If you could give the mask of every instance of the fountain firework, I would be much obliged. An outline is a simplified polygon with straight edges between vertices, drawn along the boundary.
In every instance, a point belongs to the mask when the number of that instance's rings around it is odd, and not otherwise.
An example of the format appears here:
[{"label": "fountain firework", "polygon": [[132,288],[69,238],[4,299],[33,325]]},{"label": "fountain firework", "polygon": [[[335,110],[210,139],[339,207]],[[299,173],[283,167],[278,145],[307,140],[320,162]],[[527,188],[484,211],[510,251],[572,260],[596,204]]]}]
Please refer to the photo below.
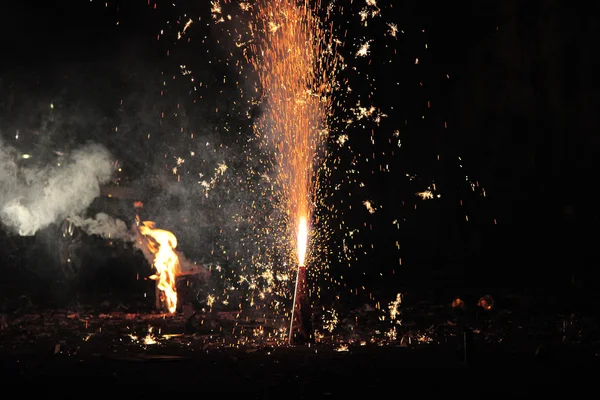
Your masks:
[{"label": "fountain firework", "polygon": [[317,16],[315,8],[306,1],[287,0],[257,2],[254,29],[261,33],[257,42],[252,45],[248,59],[255,68],[262,88],[264,114],[255,126],[255,131],[261,143],[274,149],[273,153],[278,187],[281,197],[280,201],[287,219],[288,237],[294,245],[298,270],[292,315],[292,330],[295,312],[306,313],[308,301],[306,290],[306,262],[310,255],[309,240],[309,228],[313,210],[316,180],[312,177],[318,168],[320,152],[327,137],[327,117],[331,112],[333,74],[336,70],[335,44]]},{"label": "fountain firework", "polygon": [[[319,307],[315,309],[315,340],[319,341],[340,322],[329,301],[340,302],[349,295],[377,302],[367,286],[351,287],[345,275],[330,267],[362,265],[356,262],[381,245],[371,243],[374,218],[391,218],[389,222],[398,230],[406,219],[401,208],[383,213],[384,202],[369,191],[370,177],[389,173],[393,168],[402,137],[411,130],[382,124],[396,103],[393,98],[383,110],[376,106],[377,76],[373,70],[386,57],[401,68],[422,69],[427,60],[428,46],[424,43],[423,50],[398,52],[399,38],[405,31],[382,15],[384,9],[391,10],[391,4],[380,7],[375,0],[323,2],[319,0],[259,0],[247,1],[215,0],[210,2],[212,24],[206,29],[195,21],[206,20],[183,7],[175,25],[168,22],[156,37],[166,44],[166,54],[175,54],[184,46],[198,45],[209,54],[208,67],[219,65],[220,77],[208,83],[202,69],[203,60],[178,63],[178,71],[196,95],[192,101],[223,116],[223,107],[215,107],[214,99],[217,95],[234,104],[218,123],[218,131],[236,135],[225,140],[215,136],[207,139],[193,131],[186,137],[193,151],[170,149],[164,153],[177,183],[199,184],[202,192],[202,207],[225,215],[207,259],[213,266],[217,283],[206,294],[207,309],[218,308],[240,311],[236,318],[264,321],[250,337],[267,337],[278,343],[289,342],[290,304],[293,330],[295,321],[303,321],[293,315],[311,295]],[[404,207],[416,210],[416,201],[440,199],[441,189],[429,178],[407,171],[406,180],[417,193]],[[179,90],[175,76],[163,82],[174,93]],[[399,241],[389,241],[398,255],[397,266],[402,264]],[[216,54],[206,35],[215,36],[219,49]],[[386,279],[397,271],[381,271],[377,276]],[[241,154],[229,147],[231,141],[242,150]],[[241,344],[250,338],[240,331]],[[382,44],[371,49],[378,35]],[[182,121],[181,132],[192,129]],[[401,85],[399,77],[394,76],[393,84]],[[210,170],[218,163],[213,178]],[[175,113],[175,118],[182,119],[182,113]],[[230,48],[223,54],[221,46]],[[160,116],[170,113],[166,108]]]},{"label": "fountain firework", "polygon": [[308,235],[308,228],[306,218],[300,216],[297,237],[298,269],[293,302],[289,336],[289,344],[299,344],[309,342],[313,340],[312,325],[312,313],[310,310],[310,303],[307,284],[307,275],[305,263],[305,259]]}]

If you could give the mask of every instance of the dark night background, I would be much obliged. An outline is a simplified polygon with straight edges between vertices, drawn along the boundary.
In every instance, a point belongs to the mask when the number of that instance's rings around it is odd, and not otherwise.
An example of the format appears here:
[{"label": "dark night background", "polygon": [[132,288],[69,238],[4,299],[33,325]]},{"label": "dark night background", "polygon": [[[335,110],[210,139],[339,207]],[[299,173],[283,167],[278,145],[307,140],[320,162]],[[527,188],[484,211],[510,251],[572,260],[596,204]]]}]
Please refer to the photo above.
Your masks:
[{"label": "dark night background", "polygon": [[[399,82],[397,86],[379,83],[374,101],[395,105],[382,125],[382,131],[401,130],[402,148],[389,160],[393,173],[375,175],[369,185],[370,197],[386,207],[369,218],[374,228],[368,239],[383,248],[362,262],[370,266],[358,270],[350,280],[363,281],[393,295],[402,287],[459,286],[476,290],[487,288],[537,288],[596,287],[599,275],[596,266],[596,251],[598,214],[594,197],[597,166],[593,155],[598,151],[598,78],[595,68],[599,6],[575,6],[565,1],[486,0],[442,3],[427,1],[394,2],[382,12],[386,21],[394,22],[406,33],[398,35],[396,62],[388,63],[390,52],[375,40],[372,49],[372,70],[378,82]],[[154,152],[133,133],[153,129],[161,107],[169,107],[157,95],[163,70],[177,71],[180,56],[191,64],[204,55],[193,51],[166,56],[167,43],[155,40],[165,21],[178,16],[182,9],[198,11],[208,23],[210,6],[201,1],[180,1],[174,9],[151,10],[144,1],[120,1],[118,11],[114,3],[51,1],[43,3],[26,1],[2,5],[2,61],[0,65],[0,130],[4,139],[14,136],[14,129],[36,131],[43,116],[27,112],[55,100],[74,112],[66,124],[74,133],[66,138],[46,138],[66,148],[89,138],[105,144],[118,158],[127,160],[132,176],[159,174],[151,167],[157,164],[140,156]],[[416,201],[415,190],[404,177],[413,172],[436,182],[443,196],[440,200]],[[188,110],[190,124],[215,123],[221,118],[198,105]],[[5,235],[4,268],[13,271],[15,239]],[[211,30],[198,22],[190,36],[197,42]],[[486,198],[471,190],[465,175],[485,189]],[[390,221],[406,215],[402,230],[395,230]],[[183,89],[179,95],[183,102],[193,102],[193,97]],[[127,115],[119,110],[119,100],[127,98]],[[229,100],[218,98],[210,100],[227,108]],[[44,140],[32,134],[30,146]],[[395,250],[394,241],[401,242],[401,254]],[[121,126],[120,134],[112,134],[115,125]],[[211,70],[198,71],[210,79]],[[397,272],[389,279],[390,264]],[[166,135],[165,141],[179,139]],[[48,149],[53,143],[42,143]]]}]

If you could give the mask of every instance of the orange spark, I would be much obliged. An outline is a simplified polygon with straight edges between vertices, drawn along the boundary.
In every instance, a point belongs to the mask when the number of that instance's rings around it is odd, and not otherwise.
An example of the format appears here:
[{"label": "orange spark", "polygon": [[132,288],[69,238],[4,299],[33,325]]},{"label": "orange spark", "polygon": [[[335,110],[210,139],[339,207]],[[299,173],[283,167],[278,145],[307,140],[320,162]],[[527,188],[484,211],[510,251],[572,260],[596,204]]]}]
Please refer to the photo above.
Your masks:
[{"label": "orange spark", "polygon": [[303,266],[306,257],[308,236],[308,222],[311,218],[313,199],[316,192],[314,174],[318,164],[320,151],[326,138],[325,128],[332,109],[332,96],[336,66],[338,61],[335,50],[336,44],[331,33],[332,27],[321,23],[309,1],[285,0],[259,0],[255,10],[254,32],[260,32],[260,38],[251,44],[248,60],[255,68],[262,87],[263,116],[255,126],[255,131],[263,147],[273,149],[274,165],[283,208],[287,216],[288,235],[298,252],[298,262]]}]

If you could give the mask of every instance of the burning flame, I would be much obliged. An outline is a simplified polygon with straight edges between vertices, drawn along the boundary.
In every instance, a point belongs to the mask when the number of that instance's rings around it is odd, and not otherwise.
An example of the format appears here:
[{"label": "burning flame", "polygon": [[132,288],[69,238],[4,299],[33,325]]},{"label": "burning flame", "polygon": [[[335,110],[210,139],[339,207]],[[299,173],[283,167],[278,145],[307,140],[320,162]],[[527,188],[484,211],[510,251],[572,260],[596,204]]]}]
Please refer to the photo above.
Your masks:
[{"label": "burning flame", "polygon": [[155,228],[155,223],[151,221],[144,221],[139,228],[140,233],[149,238],[147,245],[148,249],[154,256],[153,265],[156,270],[156,274],[152,275],[150,279],[157,280],[157,286],[164,294],[167,307],[170,313],[175,313],[177,305],[176,276],[179,269],[179,259],[174,250],[177,245],[177,240],[174,234],[165,230]]},{"label": "burning flame", "polygon": [[308,231],[307,218],[303,216],[299,218],[297,237],[297,244],[298,262],[299,266],[305,266],[305,260],[307,248],[308,236]]}]

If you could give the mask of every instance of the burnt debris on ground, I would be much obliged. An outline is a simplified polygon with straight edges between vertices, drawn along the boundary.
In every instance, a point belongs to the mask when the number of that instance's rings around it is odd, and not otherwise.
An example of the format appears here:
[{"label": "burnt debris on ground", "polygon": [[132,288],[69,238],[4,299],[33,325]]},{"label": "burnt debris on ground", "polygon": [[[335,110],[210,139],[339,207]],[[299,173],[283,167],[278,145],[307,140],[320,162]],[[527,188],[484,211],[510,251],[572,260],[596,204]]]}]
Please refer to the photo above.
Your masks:
[{"label": "burnt debris on ground", "polygon": [[309,346],[289,347],[286,340],[289,321],[277,316],[254,315],[250,312],[184,309],[172,316],[150,312],[131,312],[118,308],[101,312],[79,306],[78,310],[36,310],[31,307],[0,315],[0,353],[6,374],[15,378],[34,379],[51,375],[72,375],[109,376],[114,380],[127,379],[150,369],[162,369],[167,362],[175,371],[192,367],[217,378],[219,371],[236,374],[244,381],[265,373],[263,378],[293,382],[298,371],[311,365],[310,379],[340,378],[357,369],[368,369],[380,379],[395,368],[413,367],[526,366],[557,366],[564,367],[597,366],[600,359],[600,326],[596,315],[583,313],[559,314],[540,309],[528,297],[506,296],[494,301],[491,297],[474,307],[465,307],[458,298],[451,304],[438,305],[425,301],[391,303],[386,306],[365,304],[338,316],[328,312],[314,313],[315,343]]}]

